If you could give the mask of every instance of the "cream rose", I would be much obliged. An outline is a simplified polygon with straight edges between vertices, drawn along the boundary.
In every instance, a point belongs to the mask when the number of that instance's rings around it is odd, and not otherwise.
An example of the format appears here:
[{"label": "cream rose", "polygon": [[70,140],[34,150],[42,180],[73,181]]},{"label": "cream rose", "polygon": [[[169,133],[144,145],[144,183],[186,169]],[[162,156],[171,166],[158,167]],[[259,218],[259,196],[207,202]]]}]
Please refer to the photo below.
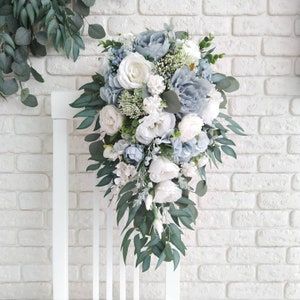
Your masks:
[{"label": "cream rose", "polygon": [[202,126],[204,125],[202,119],[196,114],[189,114],[185,116],[184,116],[179,124],[178,123],[178,128],[180,132],[181,133],[180,138],[182,142],[186,142],[193,139],[193,138],[201,133]]},{"label": "cream rose", "polygon": [[159,156],[159,157],[154,158],[150,165],[149,169],[149,173],[150,179],[151,181],[156,183],[172,179],[178,177],[179,173],[179,167],[168,159],[164,157]]},{"label": "cream rose", "polygon": [[122,115],[116,107],[112,105],[106,105],[101,109],[100,114],[100,124],[101,130],[105,132],[108,135],[113,135],[117,133],[120,129],[122,125],[123,121],[123,117]]},{"label": "cream rose", "polygon": [[125,57],[121,62],[119,66],[117,77],[119,84],[125,89],[133,89],[142,87],[143,84],[147,82],[151,73],[152,63],[146,60],[143,56],[138,53],[131,53]]},{"label": "cream rose", "polygon": [[170,180],[166,180],[161,182],[156,185],[155,190],[155,195],[153,201],[153,202],[158,203],[174,202],[178,200],[182,195],[182,191],[175,183]]},{"label": "cream rose", "polygon": [[210,96],[209,100],[206,104],[201,114],[200,114],[205,124],[211,125],[213,120],[216,119],[219,114],[220,109],[219,108],[221,101],[222,103],[222,98],[220,93],[216,91],[215,91],[208,96]]}]

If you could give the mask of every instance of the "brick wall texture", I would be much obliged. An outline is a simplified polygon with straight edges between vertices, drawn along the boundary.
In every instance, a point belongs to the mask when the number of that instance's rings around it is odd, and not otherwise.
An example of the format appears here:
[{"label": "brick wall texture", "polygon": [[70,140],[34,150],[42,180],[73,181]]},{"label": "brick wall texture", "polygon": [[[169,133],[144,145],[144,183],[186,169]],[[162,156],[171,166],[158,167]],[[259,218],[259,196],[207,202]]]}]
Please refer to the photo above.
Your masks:
[{"label": "brick wall texture", "polygon": [[[185,240],[189,247],[188,256],[181,261],[181,300],[230,299],[300,299],[300,57],[300,0],[97,0],[88,19],[103,24],[109,35],[128,32],[138,33],[146,28],[161,29],[164,23],[172,23],[176,29],[187,30],[197,38],[212,31],[216,37],[217,50],[227,54],[217,69],[237,77],[241,84],[240,90],[231,96],[228,112],[246,129],[248,136],[235,138],[237,144],[238,160],[226,159],[219,169],[212,168],[209,172],[209,192],[204,198],[198,199],[199,216],[195,231],[187,232]],[[50,50],[50,55],[44,59],[32,59],[32,63],[44,76],[46,81],[42,86],[33,81],[27,84],[38,96],[40,105],[32,110],[21,105],[14,96],[0,104],[0,299],[52,299],[51,272],[51,233],[52,129],[49,93],[53,90],[73,90],[80,87],[97,69],[97,42],[86,39],[86,49],[75,64]],[[83,140],[84,132],[75,131],[77,120],[71,126],[70,165],[71,178],[70,209],[70,298],[75,299],[91,299],[91,236],[92,196],[94,175],[85,173],[87,162],[87,146]],[[152,271],[141,276],[141,300],[164,299],[164,267],[158,271]],[[101,241],[101,299],[104,299],[105,261],[104,241]],[[101,198],[101,235],[105,237],[105,202]],[[117,260],[118,249],[117,244],[114,250],[116,261],[114,272],[118,274]],[[129,287],[132,286],[132,268],[128,266]],[[116,300],[118,292],[117,279],[115,284]]]}]

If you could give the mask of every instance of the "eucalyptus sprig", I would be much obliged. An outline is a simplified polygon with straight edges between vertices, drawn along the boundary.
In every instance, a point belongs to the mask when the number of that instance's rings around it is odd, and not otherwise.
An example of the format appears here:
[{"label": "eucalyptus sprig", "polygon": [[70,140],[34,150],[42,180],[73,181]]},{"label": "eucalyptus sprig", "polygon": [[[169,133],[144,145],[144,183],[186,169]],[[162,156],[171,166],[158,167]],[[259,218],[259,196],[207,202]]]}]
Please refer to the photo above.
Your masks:
[{"label": "eucalyptus sprig", "polygon": [[[23,86],[23,83],[28,81],[32,77],[39,82],[45,82],[42,77],[32,66],[29,59],[31,55],[37,57],[42,57],[47,55],[47,50],[46,46],[52,45],[57,52],[61,52],[76,62],[81,50],[85,48],[82,36],[85,18],[90,12],[90,7],[94,5],[95,0],[75,0],[72,7],[70,0],[0,0],[0,96],[4,98],[17,92],[21,88],[21,100],[23,104],[33,107],[38,104],[36,97],[30,93],[29,89]],[[96,39],[100,39],[105,36],[105,32],[102,26],[98,24],[89,24],[88,32],[89,36]]]}]

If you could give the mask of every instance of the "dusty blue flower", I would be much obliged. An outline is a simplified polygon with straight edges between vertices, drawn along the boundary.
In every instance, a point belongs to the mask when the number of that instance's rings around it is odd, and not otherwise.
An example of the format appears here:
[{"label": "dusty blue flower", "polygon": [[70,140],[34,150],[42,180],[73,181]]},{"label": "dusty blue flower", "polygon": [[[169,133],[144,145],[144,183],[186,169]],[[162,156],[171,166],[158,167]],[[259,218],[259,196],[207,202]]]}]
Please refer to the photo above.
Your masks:
[{"label": "dusty blue flower", "polygon": [[210,64],[208,60],[206,59],[200,59],[199,62],[197,69],[197,75],[201,76],[202,78],[206,79],[211,82],[212,78],[212,74],[213,72]]},{"label": "dusty blue flower", "polygon": [[135,50],[143,56],[152,58],[155,60],[157,60],[164,56],[168,51],[170,46],[170,43],[167,35],[166,32],[162,31],[145,31],[137,36],[134,42]]},{"label": "dusty blue flower", "polygon": [[112,55],[111,64],[113,67],[118,68],[118,67],[123,59],[126,55],[126,53],[125,49],[121,47],[122,48],[112,48],[111,51]]},{"label": "dusty blue flower", "polygon": [[204,105],[207,101],[206,98],[211,88],[210,84],[207,80],[200,78],[196,77],[196,74],[190,70],[186,65],[176,71],[172,77],[171,81],[172,89],[176,92],[179,97],[182,106],[180,112],[184,114],[193,113],[200,113],[204,107]]},{"label": "dusty blue flower", "polygon": [[103,87],[100,88],[100,96],[103,100],[109,104],[116,104],[117,100],[119,95],[123,89],[120,85],[117,79],[117,77],[111,74],[109,75],[108,75],[106,83]]},{"label": "dusty blue flower", "polygon": [[129,146],[125,149],[124,156],[125,161],[130,164],[136,165],[143,159],[144,155],[144,150],[143,146],[136,144],[134,144]]}]

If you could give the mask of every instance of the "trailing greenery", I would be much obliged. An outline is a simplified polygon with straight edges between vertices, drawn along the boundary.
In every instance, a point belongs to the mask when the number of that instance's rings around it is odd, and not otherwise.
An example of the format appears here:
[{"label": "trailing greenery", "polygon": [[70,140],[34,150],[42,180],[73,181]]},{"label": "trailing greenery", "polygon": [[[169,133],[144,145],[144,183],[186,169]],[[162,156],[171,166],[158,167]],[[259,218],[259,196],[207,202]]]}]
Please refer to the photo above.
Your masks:
[{"label": "trailing greenery", "polygon": [[[90,7],[95,4],[95,0],[75,0],[72,8],[70,0],[0,0],[0,96],[4,98],[15,93],[20,89],[21,91],[21,100],[23,104],[33,107],[37,105],[37,100],[23,84],[32,77],[39,82],[45,82],[42,77],[32,66],[30,60],[30,55],[37,57],[42,57],[47,55],[46,45],[52,45],[57,52],[62,52],[68,57],[76,61],[81,51],[85,46],[81,35],[83,30],[84,22],[85,17],[89,15]],[[100,39],[106,35],[101,25],[95,24],[90,24],[88,30],[89,35],[93,38]]]}]

